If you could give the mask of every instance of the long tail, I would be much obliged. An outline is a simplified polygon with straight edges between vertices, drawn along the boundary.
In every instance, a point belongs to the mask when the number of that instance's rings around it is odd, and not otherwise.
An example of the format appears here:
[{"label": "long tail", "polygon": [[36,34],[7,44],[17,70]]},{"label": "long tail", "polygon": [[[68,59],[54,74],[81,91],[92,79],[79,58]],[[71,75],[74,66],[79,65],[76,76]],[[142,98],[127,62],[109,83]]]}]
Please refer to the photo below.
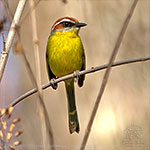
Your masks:
[{"label": "long tail", "polygon": [[79,126],[78,117],[76,108],[75,99],[74,84],[74,79],[70,79],[72,80],[66,80],[65,83],[66,90],[68,101],[68,109],[69,125],[69,129],[71,134],[76,131],[78,134],[80,129]]}]

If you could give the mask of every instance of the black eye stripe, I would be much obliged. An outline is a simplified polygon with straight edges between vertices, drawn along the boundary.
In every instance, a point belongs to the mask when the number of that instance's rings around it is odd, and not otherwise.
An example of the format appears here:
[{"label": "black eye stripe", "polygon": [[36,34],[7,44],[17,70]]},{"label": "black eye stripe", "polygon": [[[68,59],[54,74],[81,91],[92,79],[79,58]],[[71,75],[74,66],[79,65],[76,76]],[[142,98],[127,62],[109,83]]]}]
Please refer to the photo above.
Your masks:
[{"label": "black eye stripe", "polygon": [[64,27],[71,27],[75,25],[75,23],[65,21],[61,23]]}]

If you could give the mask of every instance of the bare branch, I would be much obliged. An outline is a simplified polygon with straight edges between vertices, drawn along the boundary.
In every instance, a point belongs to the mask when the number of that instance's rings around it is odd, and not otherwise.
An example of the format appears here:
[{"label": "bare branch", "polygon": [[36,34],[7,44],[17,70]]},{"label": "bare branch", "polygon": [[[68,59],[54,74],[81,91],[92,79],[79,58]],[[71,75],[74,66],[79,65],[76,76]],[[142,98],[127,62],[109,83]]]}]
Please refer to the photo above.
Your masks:
[{"label": "bare branch", "polygon": [[14,38],[16,31],[16,29],[15,29],[18,24],[21,17],[21,15],[24,9],[26,2],[26,0],[21,0],[18,2],[18,6],[16,10],[15,15],[10,28],[6,42],[6,51],[4,55],[3,52],[0,58],[0,83],[1,81],[5,67],[8,57],[8,56],[12,42]]},{"label": "bare branch", "polygon": [[96,114],[97,111],[103,94],[109,77],[111,70],[112,67],[111,67],[115,59],[121,43],[123,38],[128,25],[132,15],[133,15],[134,10],[138,1],[139,0],[134,0],[125,19],[123,23],[123,25],[120,32],[115,44],[115,46],[112,52],[111,56],[109,60],[108,66],[105,72],[102,82],[97,98],[93,109],[91,114],[90,119],[87,126],[84,137],[83,136],[83,141],[82,141],[80,150],[84,150],[85,148],[90,134],[91,128],[93,124]]},{"label": "bare branch", "polygon": [[[145,57],[132,59],[128,60],[119,61],[112,64],[112,67],[121,66],[127,64],[135,63],[140,62],[150,61],[150,55],[149,57]],[[26,98],[27,98],[32,95],[36,93],[37,92],[37,88],[35,88],[31,90],[22,95],[13,101],[12,104],[8,107],[13,106],[15,106],[21,102]],[[73,74],[69,74],[71,75],[67,75],[51,81],[49,83],[42,85],[42,89],[44,90],[51,86],[54,83],[52,82],[58,83],[71,78],[74,78],[77,77]],[[93,67],[90,69],[84,70],[79,72],[79,75],[89,74],[92,73],[102,70],[106,69],[108,66],[108,64],[105,64],[97,67]]]}]

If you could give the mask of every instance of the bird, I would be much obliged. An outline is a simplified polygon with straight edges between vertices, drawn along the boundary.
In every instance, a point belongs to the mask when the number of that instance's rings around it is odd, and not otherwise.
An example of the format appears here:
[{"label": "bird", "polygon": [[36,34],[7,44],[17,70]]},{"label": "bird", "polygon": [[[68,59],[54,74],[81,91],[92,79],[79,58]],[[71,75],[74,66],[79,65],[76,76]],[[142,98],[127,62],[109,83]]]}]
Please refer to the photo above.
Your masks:
[{"label": "bird", "polygon": [[[53,80],[60,77],[76,72],[83,70],[85,70],[86,65],[84,48],[81,39],[79,35],[79,32],[80,28],[85,26],[88,24],[80,22],[76,19],[72,17],[61,17],[63,18],[58,19],[53,25],[51,29],[50,35],[47,42],[46,55],[46,61],[49,80]],[[65,84],[66,92],[68,103],[68,114],[69,128],[70,134],[75,133],[73,132],[79,133],[80,129],[79,124],[77,111],[75,99],[74,78],[64,80]],[[85,75],[78,75],[78,72],[77,74],[77,82],[79,87],[82,87],[85,79]],[[55,82],[52,86],[53,89],[57,89],[57,85]]]}]

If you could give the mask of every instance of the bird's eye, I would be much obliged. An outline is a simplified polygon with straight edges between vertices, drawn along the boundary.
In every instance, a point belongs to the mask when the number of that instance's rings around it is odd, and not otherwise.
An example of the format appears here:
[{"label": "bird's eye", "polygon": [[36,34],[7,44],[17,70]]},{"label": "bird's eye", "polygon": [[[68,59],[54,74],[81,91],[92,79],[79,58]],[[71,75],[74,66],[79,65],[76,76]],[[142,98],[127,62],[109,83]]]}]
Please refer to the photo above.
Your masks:
[{"label": "bird's eye", "polygon": [[75,24],[68,22],[63,22],[63,26],[66,27],[71,27]]},{"label": "bird's eye", "polygon": [[70,27],[70,23],[68,22],[64,22],[63,25],[65,27]]}]

